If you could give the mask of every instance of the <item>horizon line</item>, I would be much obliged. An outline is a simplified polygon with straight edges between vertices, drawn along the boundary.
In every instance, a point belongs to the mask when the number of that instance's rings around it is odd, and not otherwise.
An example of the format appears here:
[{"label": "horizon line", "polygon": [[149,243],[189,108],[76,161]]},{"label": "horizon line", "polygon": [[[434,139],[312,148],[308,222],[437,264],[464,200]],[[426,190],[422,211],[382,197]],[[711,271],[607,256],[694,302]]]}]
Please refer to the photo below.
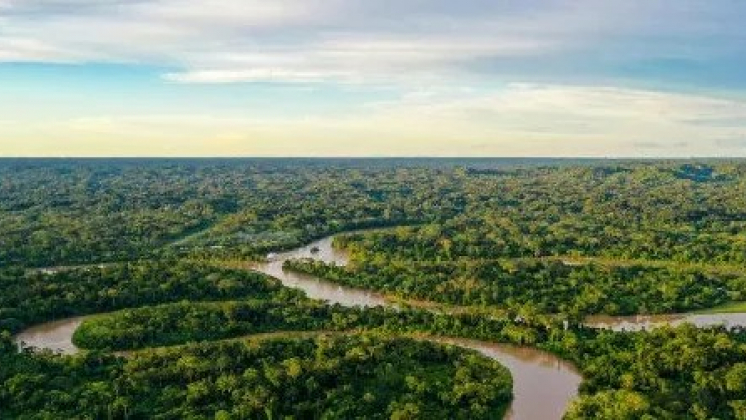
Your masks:
[{"label": "horizon line", "polygon": [[185,156],[177,155],[173,156],[163,155],[133,156],[129,155],[102,155],[98,156],[0,156],[0,160],[98,160],[102,159],[117,160],[129,160],[134,159],[149,160],[163,160],[167,159],[186,160],[244,160],[248,159],[257,160],[283,159],[290,160],[385,160],[426,159],[445,160],[452,159],[475,160],[505,159],[518,160],[543,159],[548,160],[700,160],[746,160],[746,156],[623,156],[456,156],[442,156],[438,155],[430,156],[425,155],[403,156],[387,156],[365,155],[337,156],[211,156]]}]

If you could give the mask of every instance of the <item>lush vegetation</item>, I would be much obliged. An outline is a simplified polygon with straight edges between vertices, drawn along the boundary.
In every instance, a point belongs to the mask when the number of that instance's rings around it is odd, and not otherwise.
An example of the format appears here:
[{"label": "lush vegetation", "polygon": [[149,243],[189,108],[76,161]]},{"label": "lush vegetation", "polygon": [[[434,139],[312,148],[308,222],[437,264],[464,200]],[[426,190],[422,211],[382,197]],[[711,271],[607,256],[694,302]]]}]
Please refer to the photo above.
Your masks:
[{"label": "lush vegetation", "polygon": [[296,296],[303,294],[281,287],[279,282],[266,276],[248,271],[223,269],[202,263],[163,260],[63,270],[53,273],[15,269],[0,270],[0,330],[18,331],[26,326],[48,320],[110,311],[119,309],[186,300],[224,300],[249,297],[260,298],[277,295]]},{"label": "lush vegetation", "polygon": [[[83,344],[98,344],[99,348],[124,349],[236,337],[244,334],[277,330],[324,330],[347,331],[377,330],[389,334],[464,337],[491,341],[533,345],[553,352],[577,364],[585,377],[581,398],[574,403],[567,417],[573,419],[744,418],[746,395],[746,334],[739,330],[730,331],[723,328],[698,329],[688,325],[645,332],[628,333],[595,330],[572,325],[566,330],[560,322],[547,317],[523,315],[521,321],[515,321],[515,314],[486,316],[466,313],[455,315],[440,314],[422,310],[398,310],[331,307],[312,302],[286,307],[271,305],[262,306],[254,303],[231,303],[218,305],[182,304],[124,311],[93,319],[82,326],[78,333],[88,337]],[[141,327],[146,319],[153,322]]]},{"label": "lush vegetation", "polygon": [[220,303],[179,303],[125,310],[88,319],[76,330],[73,340],[78,347],[90,349],[126,350],[232,338],[245,335],[277,331],[308,331],[345,330],[359,323],[359,316],[369,317],[372,312],[328,306],[320,302],[300,301],[249,300]]},{"label": "lush vegetation", "polygon": [[309,272],[346,284],[370,288],[408,298],[431,300],[458,305],[531,306],[542,312],[560,312],[576,315],[601,313],[612,314],[659,313],[697,310],[746,299],[746,275],[743,268],[746,256],[746,207],[732,193],[744,190],[746,174],[745,164],[684,164],[678,163],[647,165],[630,163],[581,167],[466,171],[456,182],[462,196],[460,212],[452,217],[441,217],[418,226],[340,236],[334,243],[350,252],[352,262],[347,268],[326,267],[317,263],[289,262],[289,268]]},{"label": "lush vegetation", "polygon": [[345,331],[368,329],[377,329],[393,333],[427,333],[431,335],[471,337],[520,344],[534,344],[547,341],[550,335],[559,333],[563,323],[550,317],[536,316],[520,322],[515,321],[517,315],[509,313],[487,317],[469,313],[452,315],[422,310],[398,310],[381,307],[369,308],[330,306],[317,301],[296,300],[291,303],[276,301],[247,301],[216,303],[180,303],[126,310],[90,318],[76,332],[74,338],[76,345],[91,349],[123,350],[179,344],[198,341],[232,338],[250,334],[278,331],[305,331],[322,330]]},{"label": "lush vegetation", "polygon": [[67,358],[48,355],[16,354],[6,342],[0,357],[0,405],[3,417],[46,418],[219,418],[298,418],[485,419],[500,418],[512,396],[510,373],[497,363],[472,352],[453,347],[408,339],[371,336],[322,336],[315,339],[273,339],[260,342],[236,342],[214,343],[139,353],[125,359],[94,353]]},{"label": "lush vegetation", "polygon": [[[746,165],[742,162],[693,163],[602,163],[573,166],[490,168],[491,162],[471,162],[473,169],[454,168],[452,162],[397,162],[391,163],[260,160],[210,161],[89,161],[0,161],[0,264],[33,266],[96,262],[177,253],[258,256],[267,250],[292,246],[317,236],[359,226],[382,226],[417,221],[439,221],[438,229],[431,239],[449,239],[439,247],[411,248],[414,243],[429,244],[421,240],[398,244],[395,252],[429,260],[444,257],[492,258],[496,256],[581,255],[723,263],[746,263],[746,242],[742,233],[746,223],[746,204],[740,199],[746,192]],[[379,247],[396,247],[397,243],[379,243]]]},{"label": "lush vegetation", "polygon": [[329,165],[306,161],[249,160],[224,161],[194,160],[186,161],[25,161],[0,161],[0,265],[42,266],[119,260],[187,253],[205,255],[259,257],[268,250],[296,246],[312,238],[350,228],[392,225],[433,218],[438,214],[455,214],[459,200],[452,192],[456,174],[438,169],[398,169],[391,167],[351,167],[342,163]]},{"label": "lush vegetation", "polygon": [[310,260],[294,260],[286,262],[286,268],[311,274],[346,285],[377,290],[409,299],[437,301],[447,304],[493,306],[508,308],[530,307],[539,312],[578,315],[603,313],[613,315],[682,312],[716,306],[735,297],[740,299],[746,289],[746,276],[739,274],[710,273],[699,269],[684,269],[672,266],[658,267],[637,264],[629,265],[573,264],[557,260],[458,261],[429,263],[413,261],[391,260],[358,254],[351,265],[343,267]]},{"label": "lush vegetation", "polygon": [[[264,417],[341,418],[378,414],[383,418],[493,418],[504,410],[509,397],[510,376],[496,364],[464,351],[403,338],[415,334],[474,338],[541,347],[574,362],[585,375],[581,396],[566,415],[571,419],[746,419],[746,333],[722,328],[698,329],[688,326],[633,333],[591,330],[577,323],[584,314],[618,314],[676,312],[726,305],[746,298],[746,161],[586,162],[562,165],[508,167],[493,161],[428,161],[368,162],[300,160],[172,161],[18,161],[0,161],[0,331],[6,331],[0,340],[0,418],[260,418]],[[407,224],[418,226],[341,236],[335,244],[350,251],[351,265],[341,268],[303,261],[289,262],[289,268],[310,272],[342,283],[374,289],[408,298],[476,307],[448,314],[415,309],[345,308],[307,300],[261,275],[214,267],[218,258],[260,259],[268,252],[294,246],[320,236],[349,229]],[[94,350],[72,357],[16,350],[8,334],[32,324],[62,317],[112,311],[88,320],[75,335],[76,343]],[[274,338],[259,342],[210,342],[250,334],[334,331],[326,338]],[[113,356],[108,350],[140,348],[191,343],[157,350],[139,350],[126,359]],[[71,270],[33,270],[37,267],[105,263]]]},{"label": "lush vegetation", "polygon": [[581,340],[579,350],[564,354],[582,366],[585,378],[582,397],[573,404],[566,417],[572,419],[746,419],[746,346],[741,332],[729,332],[722,328],[698,329],[690,325],[680,327],[656,329],[650,332],[626,333],[600,332],[591,340]]}]

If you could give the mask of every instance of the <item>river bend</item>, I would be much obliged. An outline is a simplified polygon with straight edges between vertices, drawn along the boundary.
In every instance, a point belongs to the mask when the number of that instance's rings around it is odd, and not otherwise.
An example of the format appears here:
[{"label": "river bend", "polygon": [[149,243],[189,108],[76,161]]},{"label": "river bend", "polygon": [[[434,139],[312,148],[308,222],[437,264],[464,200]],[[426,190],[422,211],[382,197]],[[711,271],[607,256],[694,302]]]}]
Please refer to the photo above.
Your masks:
[{"label": "river bend", "polygon": [[[550,353],[529,347],[509,345],[457,338],[444,338],[437,341],[475,350],[488,357],[496,360],[509,369],[512,375],[514,399],[505,419],[511,420],[561,419],[570,401],[577,396],[578,388],[582,378],[574,365]],[[289,259],[310,258],[340,265],[347,264],[347,254],[332,248],[333,237],[328,237],[291,251],[270,255],[267,262],[256,264],[254,268],[281,281],[285,286],[303,290],[309,297],[347,306],[364,306],[395,305],[382,295],[371,291],[343,286],[312,276],[283,270],[283,263]],[[51,350],[65,354],[73,354],[78,350],[72,343],[72,335],[76,329],[87,317],[75,317],[34,326],[17,335],[16,340],[32,347]]]}]

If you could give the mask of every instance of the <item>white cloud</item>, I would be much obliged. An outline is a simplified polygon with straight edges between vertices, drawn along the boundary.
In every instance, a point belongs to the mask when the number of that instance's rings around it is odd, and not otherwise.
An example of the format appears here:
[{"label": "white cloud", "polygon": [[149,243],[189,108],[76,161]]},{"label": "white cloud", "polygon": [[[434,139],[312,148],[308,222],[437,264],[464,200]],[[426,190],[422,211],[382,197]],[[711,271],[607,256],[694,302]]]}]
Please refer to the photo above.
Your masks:
[{"label": "white cloud", "polygon": [[[394,118],[399,115],[417,115],[421,121],[442,125],[443,130],[452,130],[454,137],[463,132],[465,138],[489,139],[492,133],[497,137],[560,139],[552,151],[562,147],[568,141],[597,141],[599,151],[611,143],[630,146],[635,142],[653,142],[674,145],[684,140],[701,144],[700,152],[707,148],[711,150],[715,139],[742,138],[746,135],[746,101],[724,99],[705,96],[607,87],[512,84],[506,90],[490,93],[468,93],[455,98],[448,92],[444,98],[432,94],[422,98],[410,98],[399,104],[385,103],[377,105],[378,114]],[[633,147],[627,153],[634,153]]]},{"label": "white cloud", "polygon": [[190,56],[190,69],[183,72],[169,73],[163,76],[168,80],[181,82],[212,83],[269,80],[303,82],[336,80],[342,82],[383,81],[391,82],[416,79],[434,73],[443,74],[447,72],[447,67],[455,61],[483,56],[506,57],[549,50],[552,46],[550,42],[540,42],[520,39],[491,41],[434,36],[426,40],[400,37],[382,36],[377,39],[370,39],[353,35],[335,35],[326,40],[307,45],[301,51],[285,48],[269,49],[259,52],[231,53],[217,52],[196,53]]},{"label": "white cloud", "polygon": [[34,39],[12,38],[7,37],[5,38],[0,38],[0,62],[5,61],[45,62],[74,62],[81,58],[76,51],[65,50],[59,47]]},{"label": "white cloud", "polygon": [[340,79],[349,79],[350,75],[339,71],[335,72],[327,71],[323,72],[319,71],[298,71],[281,68],[274,69],[266,68],[253,68],[248,70],[198,70],[182,73],[167,73],[163,76],[165,80],[182,83],[227,83],[253,81],[271,81],[294,82],[313,82],[331,78]]},{"label": "white cloud", "polygon": [[22,154],[23,147],[38,150],[60,150],[59,154],[190,155],[316,155],[412,155],[537,156],[746,156],[746,101],[720,99],[706,96],[601,87],[522,84],[513,84],[502,90],[486,93],[465,88],[456,88],[414,92],[397,102],[372,103],[363,110],[353,109],[332,115],[319,114],[298,118],[253,118],[238,114],[205,113],[106,115],[75,119],[55,125],[51,124],[33,132],[40,140],[0,146],[6,154]]},{"label": "white cloud", "polygon": [[[676,46],[688,45],[683,54],[690,54],[697,44],[682,42],[682,35],[697,41],[696,34],[705,33],[711,41],[732,35],[741,22],[724,8],[702,8],[690,1],[682,1],[689,6],[669,5],[664,9],[659,1],[608,2],[559,0],[518,3],[471,1],[456,2],[337,0],[192,0],[187,3],[175,0],[0,0],[0,61],[104,62],[136,62],[178,69],[167,78],[184,82],[218,82],[289,79],[296,80],[419,80],[423,75],[441,78],[468,73],[474,60],[517,60],[528,57],[540,58],[548,54],[578,54],[582,57],[609,54],[642,54],[661,42],[667,54]],[[543,70],[527,66],[526,72]],[[713,43],[717,48],[728,43]]]},{"label": "white cloud", "polygon": [[[727,0],[713,2],[649,0],[602,2],[591,0],[528,0],[524,2],[420,0],[191,0],[0,0],[0,62],[115,62],[140,63],[164,68],[163,80],[170,83],[299,82],[326,82],[344,84],[345,102],[335,103],[337,93],[317,84],[319,95],[293,103],[294,117],[258,118],[285,112],[252,108],[266,98],[244,104],[226,99],[223,88],[208,89],[167,86],[151,95],[141,91],[109,98],[87,97],[90,92],[60,93],[56,100],[32,102],[31,95],[17,95],[21,104],[6,105],[5,114],[29,120],[3,126],[3,139],[32,139],[14,144],[0,140],[0,150],[67,150],[68,155],[86,152],[137,154],[156,149],[171,154],[185,143],[183,154],[322,154],[629,155],[650,153],[679,154],[745,154],[746,106],[742,100],[614,87],[634,85],[614,71],[638,59],[695,61],[697,65],[732,57],[739,63],[746,52],[742,19],[746,6]],[[390,92],[410,91],[397,101],[359,104],[376,93],[366,83]],[[96,105],[121,115],[95,115]],[[544,84],[507,84],[518,80],[549,81]],[[190,97],[189,107],[176,102]],[[204,105],[193,98],[209,98]],[[351,88],[361,95],[352,99]]]}]

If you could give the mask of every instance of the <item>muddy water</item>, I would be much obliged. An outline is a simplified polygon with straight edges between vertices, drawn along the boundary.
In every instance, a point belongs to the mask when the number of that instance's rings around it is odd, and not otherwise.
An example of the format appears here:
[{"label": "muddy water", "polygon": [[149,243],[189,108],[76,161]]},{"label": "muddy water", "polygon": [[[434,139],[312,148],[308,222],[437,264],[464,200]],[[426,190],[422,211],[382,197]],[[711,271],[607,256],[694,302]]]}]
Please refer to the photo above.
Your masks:
[{"label": "muddy water", "polygon": [[[506,418],[512,420],[561,419],[569,403],[577,394],[579,385],[582,379],[577,370],[570,364],[549,353],[526,347],[520,347],[456,338],[447,338],[438,341],[476,350],[486,356],[498,361],[510,370],[514,381],[514,400]],[[288,259],[310,258],[344,266],[348,261],[347,254],[332,247],[332,238],[325,238],[298,249],[283,253],[269,256],[269,262],[258,264],[255,269],[278,279],[286,286],[304,290],[310,297],[348,306],[368,306],[391,305],[382,295],[365,290],[341,286],[315,277],[283,270],[282,265]]]},{"label": "muddy water", "polygon": [[288,260],[295,259],[311,258],[329,263],[340,265],[345,265],[348,259],[346,254],[332,247],[333,237],[328,237],[291,251],[275,254],[269,254],[268,262],[255,265],[256,270],[278,279],[286,286],[303,290],[310,298],[325,300],[333,304],[337,303],[345,306],[377,306],[386,305],[386,299],[380,294],[362,289],[347,287],[319,279],[313,276],[283,270],[283,263]]},{"label": "muddy water", "polygon": [[23,343],[27,346],[42,349],[46,349],[65,354],[74,354],[78,349],[72,344],[72,336],[74,332],[86,317],[75,317],[51,322],[35,326],[25,330],[16,336],[17,343]]},{"label": "muddy water", "polygon": [[475,350],[487,357],[494,359],[510,370],[513,380],[514,400],[505,418],[511,420],[556,419],[561,419],[570,401],[577,396],[578,387],[582,379],[573,365],[560,359],[553,355],[543,351],[531,348],[492,343],[456,338],[438,339],[437,341]]},{"label": "muddy water", "polygon": [[[514,381],[514,400],[506,418],[513,420],[560,419],[570,401],[576,396],[581,377],[572,365],[546,352],[526,347],[517,347],[464,339],[448,338],[440,341],[476,350],[485,355],[498,361],[510,370]],[[347,306],[369,306],[390,305],[382,295],[365,290],[345,287],[313,277],[283,270],[282,265],[287,259],[310,258],[340,265],[348,263],[346,254],[332,248],[332,238],[325,238],[298,249],[269,256],[268,262],[255,265],[255,269],[278,279],[286,286],[301,289],[311,298],[321,299]],[[71,340],[73,333],[86,317],[78,317],[44,324],[26,330],[16,337],[17,341],[24,342],[29,346],[71,354],[77,351]]]},{"label": "muddy water", "polygon": [[602,328],[611,329],[617,331],[638,331],[668,325],[674,326],[684,323],[689,323],[699,327],[706,327],[723,325],[727,327],[742,327],[746,326],[746,313],[723,313],[719,314],[673,314],[651,315],[623,316],[593,316],[587,317],[585,321],[586,325],[598,328]]}]

